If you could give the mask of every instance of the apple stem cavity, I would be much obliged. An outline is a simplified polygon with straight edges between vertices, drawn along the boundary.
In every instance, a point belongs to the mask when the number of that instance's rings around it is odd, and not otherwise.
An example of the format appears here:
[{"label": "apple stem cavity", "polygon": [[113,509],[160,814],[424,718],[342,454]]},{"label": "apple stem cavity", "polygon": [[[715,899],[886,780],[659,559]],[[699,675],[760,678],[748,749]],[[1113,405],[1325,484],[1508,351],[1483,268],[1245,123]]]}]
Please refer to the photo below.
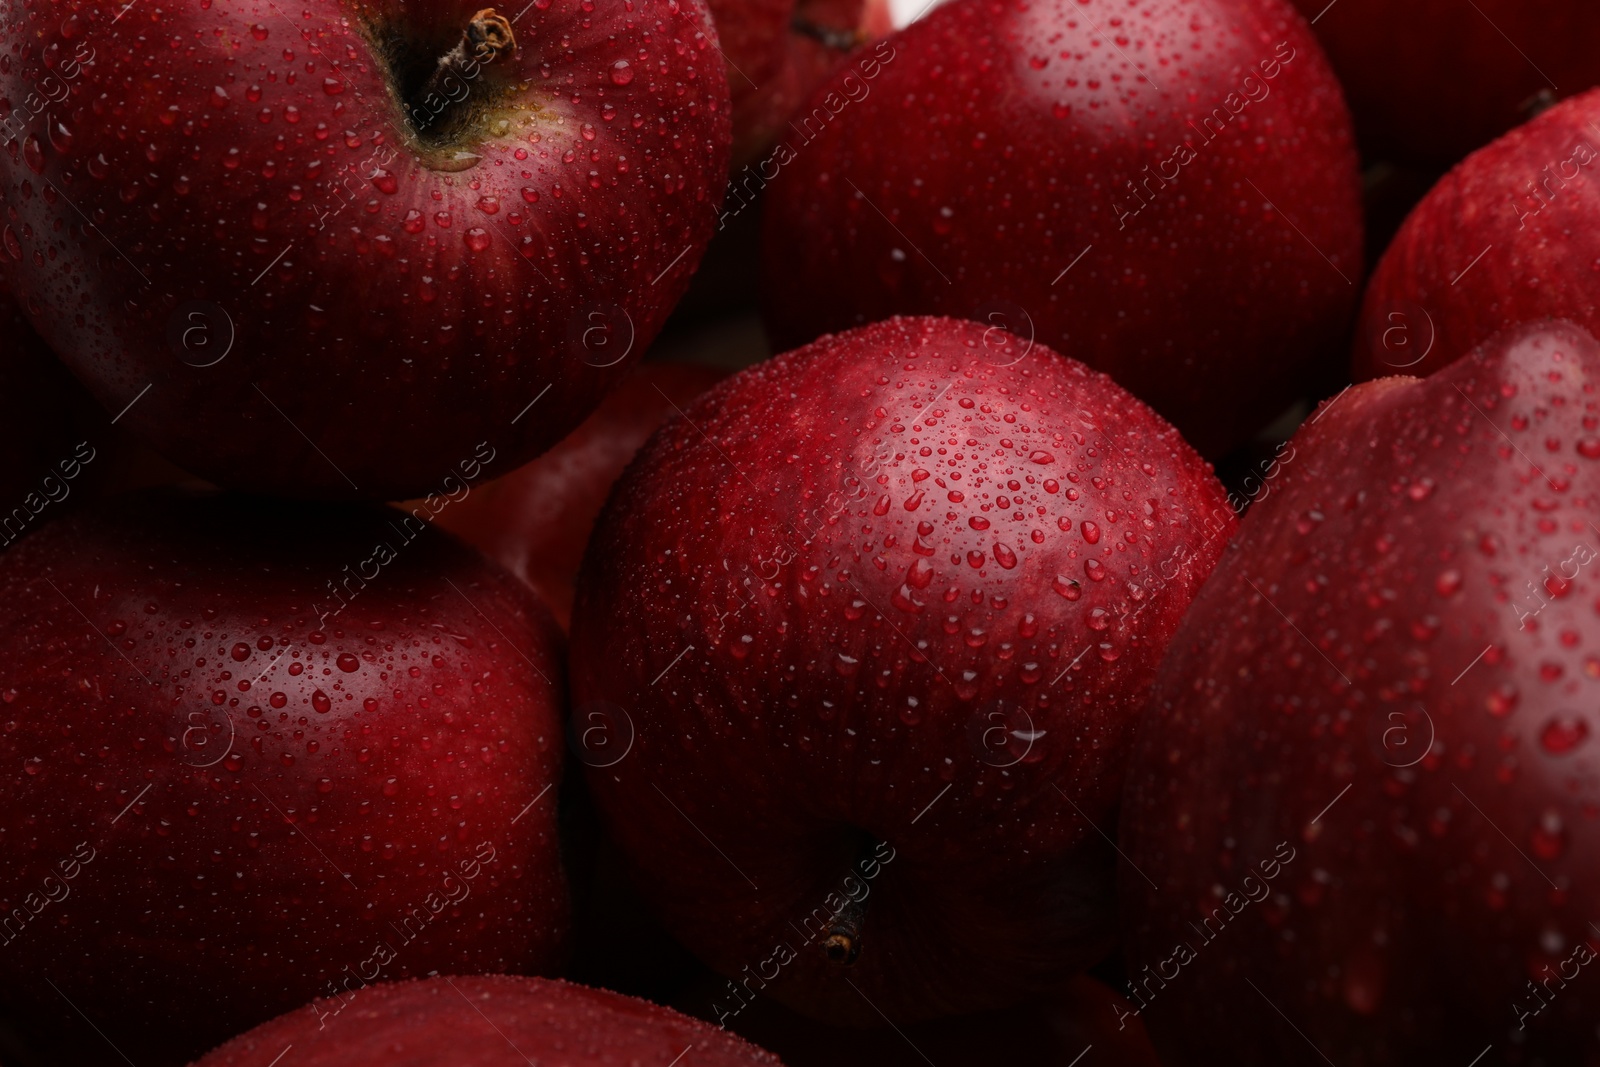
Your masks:
[{"label": "apple stem cavity", "polygon": [[461,116],[471,109],[459,106],[473,95],[473,85],[482,76],[484,68],[516,50],[516,39],[510,21],[491,8],[483,8],[473,15],[455,46],[439,58],[433,71],[416,95],[409,110],[417,133],[432,138],[447,138]]}]

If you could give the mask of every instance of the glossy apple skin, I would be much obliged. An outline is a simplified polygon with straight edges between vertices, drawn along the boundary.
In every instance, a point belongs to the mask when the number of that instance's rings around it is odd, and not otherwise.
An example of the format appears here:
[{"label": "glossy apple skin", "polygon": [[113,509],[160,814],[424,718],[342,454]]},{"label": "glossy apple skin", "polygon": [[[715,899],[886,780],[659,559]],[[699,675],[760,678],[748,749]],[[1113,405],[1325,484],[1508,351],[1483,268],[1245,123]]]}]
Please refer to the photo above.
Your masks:
[{"label": "glossy apple skin", "polygon": [[[1209,468],[1165,423],[1102,375],[1002,332],[955,320],[896,319],[820,341],[744,371],[711,391],[653,436],[616,486],[590,542],[574,612],[571,653],[576,723],[606,733],[584,759],[594,796],[644,895],[672,934],[726,976],[778,971],[751,989],[825,1021],[872,1026],[982,1010],[1056,992],[1111,947],[1112,854],[1085,817],[1104,827],[1114,816],[1134,714],[1163,648],[1235,521]],[[848,969],[827,959],[811,916],[842,890],[868,896],[860,960]],[[775,946],[786,943],[794,958],[774,967]]]},{"label": "glossy apple skin", "polygon": [[[436,530],[403,543],[396,511],[148,493],[112,499],[39,531],[0,558],[0,632],[11,650],[0,673],[0,848],[8,861],[0,914],[36,913],[1,945],[0,1003],[63,1063],[121,1062],[67,1003],[68,999],[137,1064],[179,1063],[252,1025],[318,996],[348,989],[360,1004],[366,980],[448,971],[555,971],[564,958],[569,906],[556,835],[554,796],[562,750],[559,634],[540,603],[512,577]],[[398,555],[319,631],[317,608],[346,565],[361,573],[381,540]],[[65,884],[61,865],[92,852]],[[63,899],[28,902],[47,889]]]},{"label": "glossy apple skin", "polygon": [[[1121,823],[1128,970],[1149,1004],[1141,1016],[1169,1065],[1468,1063],[1492,1043],[1500,1063],[1592,1064],[1600,989],[1590,975],[1550,987],[1553,1002],[1520,1029],[1516,1006],[1533,1001],[1527,984],[1600,947],[1592,905],[1600,885],[1595,686],[1600,669],[1594,568],[1566,565],[1578,543],[1596,549],[1600,344],[1578,328],[1556,322],[1506,336],[1424,381],[1398,377],[1358,386],[1330,404],[1296,437],[1278,489],[1255,506],[1175,637],[1141,726]],[[1174,965],[1183,943],[1195,958]]]},{"label": "glossy apple skin", "polygon": [[1474,0],[1475,10],[1447,0],[1415,0],[1401,5],[1384,0],[1341,0],[1331,8],[1326,0],[1292,0],[1307,20],[1321,15],[1314,27],[1344,87],[1363,146],[1373,157],[1447,167],[1529,118],[1531,103],[1543,92],[1565,97],[1600,83],[1600,57],[1591,45],[1600,35],[1600,7],[1577,0],[1520,3],[1515,0]]},{"label": "glossy apple skin", "polygon": [[692,1046],[691,1064],[706,1067],[780,1067],[777,1058],[737,1038],[651,1002],[561,981],[493,975],[385,983],[368,990],[365,1003],[319,1031],[314,1010],[293,1011],[238,1037],[200,1059],[194,1067],[261,1067],[292,1044],[294,1063],[306,1067],[346,1067],[353,1064],[403,1063],[407,1067],[525,1067],[530,1063],[583,1067],[604,1067],[624,1063],[646,1067],[667,1067]]},{"label": "glossy apple skin", "polygon": [[590,532],[611,487],[635,453],[660,423],[728,374],[720,369],[690,364],[654,363],[639,365],[576,431],[542,456],[501,479],[479,486],[468,496],[439,515],[438,524],[473,545],[533,587],[564,628],[569,624],[578,571]]},{"label": "glossy apple skin", "polygon": [[[765,155],[781,134],[790,116],[853,48],[891,33],[893,25],[887,0],[741,0],[707,0],[728,65],[727,75],[733,104],[733,167],[735,171]],[[816,32],[803,32],[795,27],[800,22],[837,39],[825,42]]]},{"label": "glossy apple skin", "polygon": [[[641,0],[627,11],[562,0],[528,8],[514,27],[519,45],[469,84],[487,102],[496,77],[511,87],[458,146],[422,151],[363,28],[385,22],[430,56],[448,51],[480,4],[458,0],[420,5],[384,0],[359,8],[317,0],[292,22],[267,0],[230,0],[129,10],[112,25],[119,4],[25,0],[0,14],[0,97],[24,102],[46,78],[65,102],[26,112],[26,130],[0,151],[5,216],[0,268],[45,337],[113,413],[152,386],[123,420],[178,464],[226,487],[304,496],[398,499],[431,491],[486,437],[505,457],[505,471],[548,448],[576,426],[649,343],[684,289],[713,230],[727,170],[729,106],[721,62],[700,0]],[[480,159],[466,170],[443,170],[468,149]]]},{"label": "glossy apple skin", "polygon": [[1375,270],[1366,294],[1355,341],[1354,374],[1358,381],[1395,373],[1425,376],[1509,327],[1553,316],[1600,332],[1600,311],[1593,282],[1600,246],[1595,221],[1600,218],[1600,136],[1592,125],[1600,121],[1599,89],[1563,102],[1467,158],[1444,177],[1409,215]]},{"label": "glossy apple skin", "polygon": [[[955,0],[860,55],[877,60],[876,78],[862,57],[838,72],[805,107],[827,118],[790,138],[791,155],[771,183],[764,221],[763,314],[780,348],[894,313],[932,313],[971,318],[1029,336],[1105,372],[1176,425],[1203,454],[1219,456],[1280,414],[1319,362],[1334,360],[1359,292],[1362,238],[1356,154],[1340,91],[1316,43],[1292,9],[1276,0],[1140,0],[1132,4],[1099,0]],[[1127,41],[1119,51],[1098,35],[1114,18]],[[1218,135],[1200,128],[1214,106],[1228,119]],[[1143,210],[1128,183],[1147,183],[1151,192]],[[1147,68],[1163,88],[1153,89],[1123,55]]]}]

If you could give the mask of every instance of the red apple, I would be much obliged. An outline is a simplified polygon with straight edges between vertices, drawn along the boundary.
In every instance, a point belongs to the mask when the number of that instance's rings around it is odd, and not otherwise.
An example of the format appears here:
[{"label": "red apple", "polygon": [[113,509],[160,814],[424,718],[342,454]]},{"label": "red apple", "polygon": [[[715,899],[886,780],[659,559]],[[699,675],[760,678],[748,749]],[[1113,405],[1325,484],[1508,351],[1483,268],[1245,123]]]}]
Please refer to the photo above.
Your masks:
[{"label": "red apple", "polygon": [[740,179],[737,170],[755,162],[770,150],[799,106],[844,57],[860,45],[890,33],[893,25],[887,0],[707,0],[727,63],[727,76],[732,95],[735,183]]},{"label": "red apple", "polygon": [[1443,178],[1411,213],[1378,266],[1367,291],[1355,347],[1354,371],[1357,381],[1399,372],[1423,376],[1473,349],[1507,327],[1551,317],[1569,319],[1592,331],[1600,330],[1600,310],[1593,281],[1600,252],[1600,99],[1598,90],[1564,102],[1469,157]]},{"label": "red apple", "polygon": [[0,267],[41,332],[109,408],[174,461],[222,485],[302,496],[404,497],[429,491],[485,437],[496,443],[508,471],[574,429],[653,338],[687,282],[714,228],[727,168],[729,108],[724,74],[701,0],[649,0],[599,7],[585,0],[551,0],[498,14],[473,2],[311,1],[288,11],[263,0],[223,0],[178,6],[19,0],[0,11],[0,97],[7,141],[0,153]]},{"label": "red apple", "polygon": [[727,374],[715,368],[689,364],[651,363],[638,366],[577,430],[548,453],[503,478],[476,488],[470,495],[440,515],[438,524],[470,543],[534,587],[562,625],[567,626],[584,546],[612,484],[655,427]]},{"label": "red apple", "polygon": [[1305,25],[1282,0],[952,0],[843,67],[812,99],[774,159],[780,163],[765,209],[765,309],[776,343],[787,345],[893,313],[936,313],[967,317],[1032,337],[1107,373],[1177,426],[1203,453],[1218,455],[1247,439],[1297,398],[1310,371],[1339,352],[1362,270],[1359,186],[1349,121],[1332,73]]},{"label": "red apple", "polygon": [[1328,404],[1296,438],[1275,491],[1256,505],[1173,641],[1140,731],[1121,823],[1131,998],[1168,1064],[1588,1064],[1596,1061],[1600,870],[1600,685],[1596,517],[1600,491],[1600,342],[1570,323],[1525,326],[1424,381],[1394,378],[1359,386]]},{"label": "red apple", "polygon": [[262,1067],[292,1047],[294,1067],[347,1067],[358,1064],[404,1063],[407,1067],[526,1067],[531,1064],[571,1067],[668,1067],[681,1061],[691,1067],[780,1067],[776,1058],[750,1044],[665,1008],[641,1000],[565,982],[503,976],[474,976],[379,984],[366,992],[364,1003],[324,1029],[315,1026],[316,1016],[334,1006],[327,1001],[280,1017],[238,1037],[199,1060],[194,1067]]},{"label": "red apple", "polygon": [[15,303],[0,289],[0,335],[5,336],[5,352],[0,361],[0,487],[0,550],[62,513],[94,483],[108,443],[104,417],[99,417],[82,389],[29,326]]},{"label": "red apple", "polygon": [[1600,8],[1584,0],[1541,0],[1535,4],[1510,0],[1409,0],[1401,5],[1388,0],[1292,0],[1313,26],[1344,86],[1362,144],[1374,157],[1447,166],[1523,121],[1549,99],[1585,90],[1600,82],[1600,56],[1591,45],[1600,34]]},{"label": "red apple", "polygon": [[325,1013],[362,1004],[369,981],[445,970],[553,970],[563,959],[569,904],[556,840],[555,795],[561,758],[559,635],[544,609],[517,580],[422,522],[391,509],[316,507],[253,499],[150,494],[114,498],[39,531],[0,557],[0,637],[8,650],[0,676],[0,853],[7,858],[0,893],[0,1000],[59,1062],[163,1064],[177,1063],[258,1022],[322,994]]},{"label": "red apple", "polygon": [[597,803],[647,899],[676,937],[730,979],[714,1011],[723,1023],[759,993],[828,1021],[875,1025],[992,1008],[1058,992],[1111,947],[1113,853],[1101,832],[1114,817],[1134,713],[1168,638],[1235,521],[1210,470],[1167,424],[1101,374],[1002,331],[952,319],[897,319],[836,336],[746,370],[715,388],[654,435],[619,481],[591,539],[574,611],[571,657],[578,745]]}]

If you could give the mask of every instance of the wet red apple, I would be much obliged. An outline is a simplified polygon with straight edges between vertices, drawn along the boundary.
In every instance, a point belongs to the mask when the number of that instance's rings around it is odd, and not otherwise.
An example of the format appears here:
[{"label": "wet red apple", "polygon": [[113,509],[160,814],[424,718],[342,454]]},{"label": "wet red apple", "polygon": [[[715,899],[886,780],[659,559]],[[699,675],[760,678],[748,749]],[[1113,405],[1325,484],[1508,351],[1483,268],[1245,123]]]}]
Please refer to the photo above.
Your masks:
[{"label": "wet red apple", "polygon": [[1202,453],[1216,457],[1243,443],[1300,397],[1319,366],[1340,361],[1363,267],[1359,182],[1349,118],[1331,69],[1302,20],[1281,0],[952,0],[836,71],[803,108],[764,208],[763,312],[777,345],[784,347],[893,314],[949,314],[1007,328],[1104,371],[1174,424]]},{"label": "wet red apple", "polygon": [[841,334],[745,370],[704,395],[654,436],[620,479],[590,541],[573,616],[574,731],[589,784],[643,895],[675,936],[728,978],[712,1013],[721,1022],[761,995],[834,1023],[871,1026],[995,1008],[1057,993],[1111,948],[1113,854],[1105,836],[1119,798],[1132,720],[1168,638],[1235,521],[1212,472],[1169,426],[1106,377],[1023,339],[970,322],[908,317]]},{"label": "wet red apple", "polygon": [[568,624],[578,571],[589,534],[613,482],[657,426],[727,374],[706,365],[648,362],[632,372],[580,427],[545,455],[495,481],[474,488],[471,494],[439,514],[438,524],[473,545],[534,587],[564,627]]},{"label": "wet red apple", "polygon": [[1371,278],[1355,343],[1354,371],[1357,381],[1397,373],[1425,376],[1508,327],[1552,317],[1571,320],[1591,331],[1600,331],[1600,309],[1592,279],[1600,256],[1600,130],[1599,89],[1564,102],[1470,156],[1444,177],[1409,215]]},{"label": "wet red apple", "polygon": [[324,1015],[360,1010],[371,981],[444,971],[555,971],[564,961],[569,906],[556,837],[555,793],[562,751],[560,637],[544,609],[520,582],[447,536],[393,509],[300,505],[262,499],[149,493],[113,498],[39,530],[0,557],[0,638],[9,650],[0,671],[0,851],[7,859],[0,899],[0,1001],[52,1062],[176,1064],[273,1015],[324,995]]},{"label": "wet red apple", "polygon": [[267,0],[125,5],[25,0],[0,8],[0,89],[7,135],[0,150],[0,271],[46,339],[107,407],[171,460],[223,486],[297,496],[397,499],[431,491],[486,438],[501,452],[506,471],[548,448],[577,426],[649,344],[684,290],[713,231],[726,182],[730,108],[723,66],[702,0],[645,0],[617,6],[565,0],[496,9],[465,2],[311,0],[290,10]]},{"label": "wet red apple", "polygon": [[1140,730],[1121,822],[1129,997],[1172,1066],[1221,1064],[1594,1063],[1600,1003],[1594,901],[1600,890],[1600,680],[1600,530],[1600,342],[1567,323],[1523,326],[1422,381],[1396,377],[1358,386],[1324,406],[1297,438],[1276,490],[1255,505],[1173,641]]},{"label": "wet red apple", "polygon": [[315,1025],[317,1015],[330,1007],[327,1003],[285,1015],[243,1034],[199,1060],[194,1067],[262,1067],[291,1050],[295,1067],[346,1067],[353,1064],[405,1063],[406,1067],[526,1067],[530,1064],[559,1064],[563,1067],[609,1067],[623,1063],[640,1067],[670,1067],[681,1062],[692,1067],[779,1067],[777,1058],[733,1036],[650,1002],[564,982],[503,976],[471,976],[381,984],[368,991],[365,1004],[322,1029]]}]

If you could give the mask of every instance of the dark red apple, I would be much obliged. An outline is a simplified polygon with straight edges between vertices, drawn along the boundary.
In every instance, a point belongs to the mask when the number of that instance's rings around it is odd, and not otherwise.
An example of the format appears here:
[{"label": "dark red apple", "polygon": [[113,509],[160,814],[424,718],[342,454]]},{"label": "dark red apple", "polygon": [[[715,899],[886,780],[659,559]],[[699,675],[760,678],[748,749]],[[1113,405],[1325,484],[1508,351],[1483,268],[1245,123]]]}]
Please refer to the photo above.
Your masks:
[{"label": "dark red apple", "polygon": [[952,0],[839,70],[798,116],[765,204],[764,301],[768,325],[780,347],[897,312],[957,315],[1033,337],[1108,374],[1175,424],[1201,452],[1215,456],[1246,440],[1296,399],[1317,364],[1338,359],[1362,271],[1359,183],[1349,122],[1336,81],[1304,23],[1280,0]]},{"label": "dark red apple", "polygon": [[1591,45],[1600,35],[1600,8],[1583,0],[1469,0],[1406,0],[1292,0],[1304,16],[1311,21],[1345,89],[1363,147],[1375,157],[1446,167],[1523,121],[1550,99],[1586,90],[1600,82],[1600,55]]},{"label": "dark red apple", "polygon": [[581,421],[651,341],[685,286],[715,226],[727,171],[729,107],[724,71],[701,0],[649,0],[601,7],[584,0],[550,0],[500,12],[469,2],[315,1],[288,9],[267,0],[223,0],[183,6],[24,0],[0,11],[0,97],[7,140],[0,152],[0,268],[41,332],[107,407],[175,462],[222,485],[296,495],[394,499],[430,491],[487,437],[510,469],[554,444]]},{"label": "dark red apple", "polygon": [[733,103],[733,166],[737,183],[740,169],[764,156],[781,136],[791,115],[841,60],[860,45],[890,33],[893,25],[887,0],[707,0],[727,63],[727,75]]},{"label": "dark red apple", "polygon": [[691,364],[651,363],[638,366],[576,431],[543,456],[502,478],[475,488],[471,494],[439,515],[438,524],[476,547],[534,587],[562,625],[568,625],[577,577],[587,539],[611,486],[638,449],[659,424],[727,374],[715,368]]},{"label": "dark red apple", "polygon": [[6,293],[0,289],[0,335],[4,335],[4,352],[0,359],[0,550],[62,513],[84,495],[85,488],[98,482],[96,460],[104,467],[108,441],[106,419],[97,416],[83,390],[44,344]]},{"label": "dark red apple", "polygon": [[1168,1064],[1592,1064],[1598,1060],[1600,848],[1600,619],[1600,551],[1600,342],[1569,323],[1526,326],[1421,382],[1397,377],[1359,386],[1325,406],[1298,436],[1274,493],[1257,503],[1174,639],[1141,728],[1121,822],[1131,998]]},{"label": "dark red apple", "polygon": [[1002,331],[963,321],[901,318],[829,338],[744,371],[715,388],[654,435],[619,481],[590,541],[573,616],[574,733],[596,800],[646,897],[672,933],[729,979],[713,1011],[722,1022],[759,994],[832,1022],[879,1025],[992,1008],[1058,992],[1111,946],[1113,853],[1106,837],[1120,792],[1133,715],[1170,635],[1235,522],[1211,470],[1163,421],[1101,374]]},{"label": "dark red apple", "polygon": [[1355,346],[1354,371],[1357,381],[1397,373],[1425,376],[1511,326],[1551,317],[1571,320],[1591,331],[1600,331],[1600,305],[1594,293],[1600,246],[1600,94],[1598,90],[1564,102],[1469,157],[1443,178],[1411,213],[1377,267],[1367,290]]},{"label": "dark red apple", "polygon": [[175,1064],[260,1021],[322,995],[324,1015],[361,1006],[368,982],[436,971],[551,971],[562,963],[569,911],[554,814],[562,745],[559,635],[541,604],[512,576],[413,517],[388,509],[155,493],[115,498],[38,531],[0,558],[0,822],[6,877],[0,887],[0,1007],[26,1025],[54,1062]]},{"label": "dark red apple", "polygon": [[503,976],[472,976],[380,984],[367,991],[364,1002],[323,1029],[315,1025],[317,1016],[335,1006],[326,1001],[280,1017],[232,1040],[198,1061],[195,1067],[263,1067],[292,1048],[294,1067],[349,1067],[356,1064],[402,1063],[408,1067],[526,1067],[531,1064],[571,1067],[670,1067],[681,1062],[691,1067],[780,1067],[777,1058],[739,1039],[647,1001],[565,982]]}]

